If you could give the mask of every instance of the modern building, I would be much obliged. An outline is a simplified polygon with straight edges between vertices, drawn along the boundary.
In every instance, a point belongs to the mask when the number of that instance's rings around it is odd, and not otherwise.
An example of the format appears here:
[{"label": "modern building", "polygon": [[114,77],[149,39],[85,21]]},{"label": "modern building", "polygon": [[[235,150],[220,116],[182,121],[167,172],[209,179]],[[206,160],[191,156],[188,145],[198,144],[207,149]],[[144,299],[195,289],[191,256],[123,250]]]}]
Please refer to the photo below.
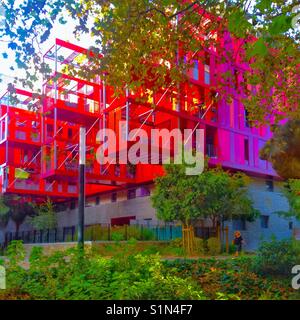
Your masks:
[{"label": "modern building", "polygon": [[[2,194],[21,196],[22,201],[42,201],[49,197],[61,207],[58,217],[60,227],[71,228],[77,224],[79,128],[86,127],[86,202],[85,223],[89,225],[101,223],[120,225],[128,223],[153,224],[159,223],[151,205],[150,196],[154,187],[153,180],[157,175],[162,175],[161,158],[156,159],[158,164],[116,164],[112,162],[102,165],[95,161],[100,138],[98,132],[113,129],[116,135],[126,141],[131,130],[136,129],[137,135],[142,128],[149,136],[152,129],[193,129],[200,128],[204,130],[204,152],[209,158],[209,165],[213,166],[219,164],[228,169],[243,171],[253,179],[249,192],[256,206],[261,212],[261,216],[256,222],[234,221],[228,222],[230,234],[237,229],[242,231],[249,249],[254,249],[262,238],[268,238],[273,234],[280,238],[290,237],[299,223],[293,219],[285,219],[278,216],[276,211],[288,211],[288,204],[280,189],[280,180],[272,168],[271,164],[259,158],[259,152],[271,135],[269,128],[254,128],[249,125],[246,112],[240,100],[244,93],[242,79],[245,68],[243,64],[223,63],[214,48],[193,56],[194,66],[188,73],[189,80],[178,87],[168,87],[154,93],[150,91],[146,100],[142,99],[144,92],[125,91],[123,96],[114,96],[113,88],[106,85],[100,75],[89,81],[71,76],[65,72],[65,67],[71,65],[77,69],[90,62],[85,58],[90,54],[88,50],[58,39],[46,53],[44,59],[53,65],[53,76],[45,81],[42,95],[37,95],[20,89],[5,93],[0,102],[0,186]],[[224,97],[217,99],[215,89],[221,73],[226,70],[234,75],[232,82],[228,89],[232,91],[234,98],[230,101]],[[124,145],[117,145],[115,152],[119,157],[124,153]],[[236,50],[232,41],[225,41],[226,50]],[[3,232],[14,230],[14,222],[10,221]],[[197,143],[195,133],[191,138],[193,147]],[[30,226],[22,224],[20,231],[28,230]],[[156,157],[164,148],[163,144],[155,152]],[[202,228],[208,227],[203,221]]]}]

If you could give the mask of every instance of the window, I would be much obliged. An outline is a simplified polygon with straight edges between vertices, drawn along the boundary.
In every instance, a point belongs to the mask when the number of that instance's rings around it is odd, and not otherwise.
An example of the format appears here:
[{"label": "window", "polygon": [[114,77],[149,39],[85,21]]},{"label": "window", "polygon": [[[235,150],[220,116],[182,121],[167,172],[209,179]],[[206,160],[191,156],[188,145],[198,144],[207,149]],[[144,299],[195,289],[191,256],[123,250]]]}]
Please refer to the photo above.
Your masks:
[{"label": "window", "polygon": [[208,85],[210,84],[210,57],[209,53],[205,53],[204,68],[204,83]]},{"label": "window", "polygon": [[76,201],[72,200],[74,201],[71,201],[70,205],[70,209],[73,210],[77,209],[76,208]]},{"label": "window", "polygon": [[100,204],[100,196],[97,196],[95,200],[95,204],[98,205]]},{"label": "window", "polygon": [[210,84],[210,66],[206,65],[204,67],[204,83],[208,85]]},{"label": "window", "polygon": [[73,132],[72,128],[68,128],[68,139],[72,139],[73,137]]},{"label": "window", "polygon": [[261,215],[260,219],[261,221],[261,228],[264,228],[265,229],[269,227],[269,216],[265,215]]},{"label": "window", "polygon": [[111,202],[116,202],[117,200],[117,192],[116,194],[115,192],[111,194]]},{"label": "window", "polygon": [[131,189],[127,191],[127,198],[128,200],[136,198],[136,189]]},{"label": "window", "polygon": [[232,226],[233,230],[237,231],[237,230],[241,231],[239,230],[246,230],[246,220],[244,219],[235,219],[233,220],[232,221]]},{"label": "window", "polygon": [[249,118],[249,112],[245,109],[244,117],[245,121],[245,126],[249,128],[250,127]]},{"label": "window", "polygon": [[271,179],[267,179],[266,181],[266,185],[267,191],[273,192],[274,190],[274,183],[272,179],[271,177]]},{"label": "window", "polygon": [[249,160],[249,141],[248,139],[244,139],[244,158],[247,163]]},{"label": "window", "polygon": [[194,60],[193,74],[193,78],[196,80],[199,80],[199,64],[198,60]]},{"label": "window", "polygon": [[143,197],[150,196],[150,191],[148,187],[141,187],[141,189],[140,196]]}]

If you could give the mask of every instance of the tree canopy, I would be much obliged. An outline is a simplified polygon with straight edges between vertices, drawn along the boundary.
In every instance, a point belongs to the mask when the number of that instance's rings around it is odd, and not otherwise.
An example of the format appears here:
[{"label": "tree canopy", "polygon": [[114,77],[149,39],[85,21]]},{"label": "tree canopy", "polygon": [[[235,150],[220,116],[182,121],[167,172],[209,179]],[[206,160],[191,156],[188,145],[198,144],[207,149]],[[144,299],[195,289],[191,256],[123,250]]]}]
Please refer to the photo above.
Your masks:
[{"label": "tree canopy", "polygon": [[[98,54],[91,55],[92,64],[82,68],[77,72],[88,79],[97,74],[105,75],[106,81],[120,91],[126,86],[133,88],[146,88],[152,79],[152,89],[164,87],[185,79],[186,69],[192,65],[194,57],[205,59],[200,53],[205,49],[215,47],[221,58],[220,63],[227,63],[233,65],[242,59],[252,67],[243,72],[243,82],[249,87],[254,86],[246,96],[244,102],[249,111],[250,120],[261,123],[279,121],[282,117],[299,118],[299,35],[296,28],[299,15],[295,9],[299,1],[269,0],[218,1],[214,0],[185,1],[171,0],[54,0],[28,0],[24,1],[2,0],[5,16],[5,23],[0,28],[0,39],[7,42],[8,51],[13,50],[18,67],[26,71],[27,76],[22,83],[32,87],[40,72],[47,74],[49,69],[42,59],[41,45],[46,42],[54,28],[56,23],[65,24],[67,29],[69,18],[75,23],[74,32],[79,39],[82,34],[89,34],[96,45],[89,49],[96,53],[104,53],[100,60]],[[227,88],[233,81],[234,73],[225,71],[217,89],[229,95]],[[222,40],[228,29],[232,36],[225,44]],[[232,39],[237,40],[238,45],[233,50]],[[2,57],[7,59],[8,53],[3,51]],[[191,53],[189,58],[185,59],[185,53]]]},{"label": "tree canopy", "polygon": [[189,225],[196,221],[196,219],[203,218],[209,218],[215,227],[217,222],[222,222],[229,219],[237,219],[242,218],[252,220],[258,215],[258,211],[254,209],[252,203],[247,194],[247,189],[245,188],[249,181],[248,177],[241,173],[230,173],[220,168],[206,168],[202,174],[191,176],[186,176],[185,169],[186,165],[170,164],[165,165],[166,175],[156,178],[154,194],[152,196],[152,202],[157,211],[158,218],[167,221],[181,221],[184,225]]},{"label": "tree canopy", "polygon": [[281,126],[273,126],[273,137],[269,140],[261,151],[260,155],[262,159],[270,161],[272,163],[273,167],[280,176],[285,179],[300,179],[300,120],[292,120]]},{"label": "tree canopy", "polygon": [[35,215],[29,216],[27,217],[26,221],[33,226],[36,230],[53,229],[57,227],[57,217],[54,206],[53,202],[48,198],[48,199],[40,204],[33,204],[33,207],[35,211]]},{"label": "tree canopy", "polygon": [[291,209],[287,212],[279,212],[283,215],[287,217],[295,217],[300,220],[300,180],[298,179],[289,179],[285,184],[284,192],[289,202],[290,208]]}]

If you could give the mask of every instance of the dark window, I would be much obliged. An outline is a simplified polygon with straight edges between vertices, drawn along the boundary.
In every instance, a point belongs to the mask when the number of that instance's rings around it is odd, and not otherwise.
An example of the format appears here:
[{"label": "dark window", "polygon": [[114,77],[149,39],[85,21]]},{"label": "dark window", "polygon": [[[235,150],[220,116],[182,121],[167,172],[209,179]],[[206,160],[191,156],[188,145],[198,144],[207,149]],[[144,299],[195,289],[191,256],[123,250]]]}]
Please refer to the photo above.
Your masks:
[{"label": "dark window", "polygon": [[95,204],[98,205],[100,204],[100,196],[97,196],[95,200]]},{"label": "dark window", "polygon": [[246,220],[244,219],[234,219],[236,220],[232,220],[232,226],[235,231],[238,230],[246,230]]},{"label": "dark window", "polygon": [[289,223],[289,230],[292,230],[293,228],[293,222],[291,220]]},{"label": "dark window", "polygon": [[72,139],[73,137],[73,130],[70,128],[68,128],[68,139]]},{"label": "dark window", "polygon": [[195,80],[199,80],[199,65],[198,60],[194,60],[193,76],[193,77]]},{"label": "dark window", "polygon": [[268,191],[273,192],[274,190],[274,184],[273,180],[269,179],[267,180],[266,181],[266,186]]},{"label": "dark window", "polygon": [[247,109],[245,109],[245,126],[249,128],[250,127],[249,118],[249,111],[248,113]]},{"label": "dark window", "polygon": [[249,141],[248,139],[244,139],[244,155],[245,161],[249,161]]},{"label": "dark window", "polygon": [[261,221],[261,228],[265,228],[265,229],[269,227],[269,216],[265,215],[261,215],[260,219]]},{"label": "dark window", "polygon": [[204,83],[208,85],[210,84],[210,57],[209,53],[206,52],[205,54],[204,61]]},{"label": "dark window", "polygon": [[140,192],[141,197],[150,196],[150,189],[147,187],[141,187],[141,194]]},{"label": "dark window", "polygon": [[116,202],[117,200],[117,193],[112,193],[111,196],[111,202]]},{"label": "dark window", "polygon": [[136,189],[131,189],[127,191],[127,198],[128,200],[136,198]]},{"label": "dark window", "polygon": [[71,201],[70,206],[71,211],[72,210],[76,209],[76,201]]},{"label": "dark window", "polygon": [[113,226],[117,226],[130,225],[130,221],[136,219],[136,216],[124,216],[126,217],[112,218],[111,221],[111,225]]}]

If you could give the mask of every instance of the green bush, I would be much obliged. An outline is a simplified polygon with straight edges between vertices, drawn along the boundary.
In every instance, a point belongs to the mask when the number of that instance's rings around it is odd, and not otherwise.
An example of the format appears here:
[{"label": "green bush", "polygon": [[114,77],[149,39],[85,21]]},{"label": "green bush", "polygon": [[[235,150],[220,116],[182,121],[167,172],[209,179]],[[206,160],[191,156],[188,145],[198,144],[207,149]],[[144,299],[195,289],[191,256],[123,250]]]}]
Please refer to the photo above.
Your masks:
[{"label": "green bush", "polygon": [[182,238],[174,238],[176,239],[172,239],[170,242],[170,246],[174,248],[182,248],[183,246],[183,242]]},{"label": "green bush", "polygon": [[219,239],[215,237],[212,237],[208,239],[207,242],[208,253],[212,255],[216,255],[221,253],[221,243]]},{"label": "green bush", "polygon": [[92,250],[86,249],[84,253],[75,249],[70,249],[63,252],[56,252],[48,256],[44,255],[41,248],[34,248],[31,253],[29,268],[25,269],[18,264],[24,259],[22,246],[18,241],[8,248],[10,256],[10,261],[7,266],[7,289],[0,298],[21,297],[31,299],[85,300],[98,299],[106,300],[119,299],[204,299],[205,297],[194,281],[189,277],[179,277],[165,267],[158,255],[146,255],[142,254],[130,255],[121,254],[110,259],[104,258],[94,254]]},{"label": "green bush", "polygon": [[114,241],[121,241],[125,240],[124,234],[120,231],[116,231],[112,233],[111,238]]},{"label": "green bush", "polygon": [[270,241],[265,241],[261,242],[254,261],[253,267],[255,272],[262,274],[268,275],[272,274],[285,275],[290,275],[292,267],[300,262],[300,249],[294,241],[290,240],[282,240],[278,241],[274,238]]},{"label": "green bush", "polygon": [[205,240],[200,238],[195,238],[195,242],[196,252],[197,254],[204,255],[206,253],[207,249],[207,244]]}]

